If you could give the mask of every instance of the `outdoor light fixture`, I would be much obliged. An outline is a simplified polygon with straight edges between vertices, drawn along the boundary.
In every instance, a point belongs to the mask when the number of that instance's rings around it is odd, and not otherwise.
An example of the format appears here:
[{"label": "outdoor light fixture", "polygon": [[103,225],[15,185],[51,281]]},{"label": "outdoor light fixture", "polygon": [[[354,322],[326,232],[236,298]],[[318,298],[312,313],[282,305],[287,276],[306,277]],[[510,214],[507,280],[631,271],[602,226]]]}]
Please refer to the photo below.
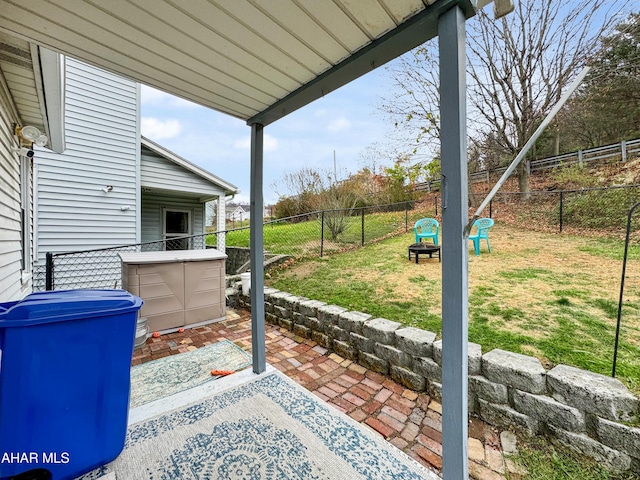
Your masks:
[{"label": "outdoor light fixture", "polygon": [[102,191],[105,193],[111,192],[112,191],[114,187],[110,185],[108,185],[104,187],[103,186]]},{"label": "outdoor light fixture", "polygon": [[14,130],[14,134],[17,135],[20,140],[20,144],[23,146],[27,146],[32,147],[34,144],[39,147],[44,147],[48,142],[48,137],[41,133],[39,129],[33,126],[20,126],[16,125]]},{"label": "outdoor light fixture", "polygon": [[493,1],[494,5],[494,16],[496,20],[504,16],[513,11],[515,7],[513,0],[477,0],[477,4],[476,6],[477,10],[481,10],[485,6]]},{"label": "outdoor light fixture", "polygon": [[25,157],[32,158],[34,155],[34,151],[27,147],[21,146],[23,147],[12,147],[11,150],[16,153],[17,153],[22,156],[27,156]]}]

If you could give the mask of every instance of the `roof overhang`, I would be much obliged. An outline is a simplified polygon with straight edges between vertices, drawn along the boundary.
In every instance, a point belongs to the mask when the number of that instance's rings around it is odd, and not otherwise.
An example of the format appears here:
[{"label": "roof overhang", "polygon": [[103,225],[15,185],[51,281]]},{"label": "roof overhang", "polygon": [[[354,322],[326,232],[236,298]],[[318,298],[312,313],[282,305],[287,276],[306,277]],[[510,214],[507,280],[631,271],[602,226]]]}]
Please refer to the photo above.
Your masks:
[{"label": "roof overhang", "polygon": [[60,54],[46,49],[24,39],[0,31],[0,75],[3,85],[10,97],[15,108],[14,115],[19,126],[31,125],[37,128],[49,138],[47,147],[60,154],[64,149],[64,61]]},{"label": "roof overhang", "polygon": [[248,124],[258,123],[263,125],[267,125],[343,86],[414,48],[437,36],[438,32],[438,19],[440,14],[457,4],[462,7],[468,19],[475,14],[475,9],[471,2],[452,0],[440,0],[427,6],[398,26],[365,46],[314,79],[249,119]]},{"label": "roof overhang", "polygon": [[[225,196],[239,194],[239,188],[206,170],[196,165],[145,137],[141,135],[141,145],[147,148],[156,154],[170,161],[208,181],[217,187],[224,191]],[[209,200],[215,197],[205,198],[205,200]]]},{"label": "roof overhang", "polygon": [[243,0],[192,0],[178,3],[168,0],[144,1],[140,0],[99,2],[79,0],[72,3],[37,0],[0,0],[0,30],[117,73],[197,103],[253,123],[267,125],[436,36],[438,19],[441,13],[458,4],[468,18],[475,13],[476,0],[282,0],[266,2]]}]

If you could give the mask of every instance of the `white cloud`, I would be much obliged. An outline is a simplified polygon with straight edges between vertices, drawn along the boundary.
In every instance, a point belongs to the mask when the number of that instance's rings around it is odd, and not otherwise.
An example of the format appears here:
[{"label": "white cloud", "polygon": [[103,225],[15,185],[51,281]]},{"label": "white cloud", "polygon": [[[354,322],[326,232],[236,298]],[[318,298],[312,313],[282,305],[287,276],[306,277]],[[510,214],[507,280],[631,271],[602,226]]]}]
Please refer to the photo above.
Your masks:
[{"label": "white cloud", "polygon": [[199,107],[199,105],[197,104],[162,91],[146,85],[141,85],[141,104],[144,106],[160,106],[183,107],[190,108]]},{"label": "white cloud", "polygon": [[143,117],[141,120],[141,131],[142,135],[153,140],[159,140],[177,137],[181,133],[182,127],[179,121],[174,119],[162,120],[151,117]]},{"label": "white cloud", "polygon": [[[278,149],[278,139],[268,134],[264,134],[263,139],[263,148],[265,152],[274,151]],[[234,147],[241,149],[250,149],[250,144],[251,140],[249,135],[238,140],[234,143]]]},{"label": "white cloud", "polygon": [[327,129],[329,132],[334,134],[351,128],[351,122],[347,118],[343,117],[339,117],[328,124]]}]

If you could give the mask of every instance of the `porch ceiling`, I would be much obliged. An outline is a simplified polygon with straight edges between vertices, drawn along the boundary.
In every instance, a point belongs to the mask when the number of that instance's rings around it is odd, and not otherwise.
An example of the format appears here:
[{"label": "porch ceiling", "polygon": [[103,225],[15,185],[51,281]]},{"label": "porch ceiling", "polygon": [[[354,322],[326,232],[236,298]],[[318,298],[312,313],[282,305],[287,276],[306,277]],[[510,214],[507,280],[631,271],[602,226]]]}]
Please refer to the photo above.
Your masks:
[{"label": "porch ceiling", "polygon": [[265,2],[254,0],[190,0],[186,2],[171,0],[111,0],[107,2],[88,0],[29,0],[0,0],[0,30],[13,34],[195,102],[253,123],[268,124],[330,92],[437,35],[437,22],[439,14],[455,5],[460,5],[468,17],[474,15],[476,0],[272,0]]}]

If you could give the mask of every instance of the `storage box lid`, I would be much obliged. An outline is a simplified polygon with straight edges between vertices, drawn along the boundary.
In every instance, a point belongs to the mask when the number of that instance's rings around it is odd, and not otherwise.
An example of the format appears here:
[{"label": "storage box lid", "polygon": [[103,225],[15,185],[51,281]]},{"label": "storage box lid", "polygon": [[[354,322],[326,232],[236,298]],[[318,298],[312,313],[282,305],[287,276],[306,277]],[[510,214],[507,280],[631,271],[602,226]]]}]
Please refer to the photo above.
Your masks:
[{"label": "storage box lid", "polygon": [[31,294],[19,301],[0,304],[0,328],[20,326],[73,320],[108,315],[115,315],[141,309],[142,299],[123,290],[87,290],[71,290],[40,292]]},{"label": "storage box lid", "polygon": [[151,252],[120,252],[119,255],[123,263],[128,264],[168,263],[177,262],[193,262],[211,260],[226,259],[227,255],[215,249],[202,249],[198,250],[178,250]]}]

